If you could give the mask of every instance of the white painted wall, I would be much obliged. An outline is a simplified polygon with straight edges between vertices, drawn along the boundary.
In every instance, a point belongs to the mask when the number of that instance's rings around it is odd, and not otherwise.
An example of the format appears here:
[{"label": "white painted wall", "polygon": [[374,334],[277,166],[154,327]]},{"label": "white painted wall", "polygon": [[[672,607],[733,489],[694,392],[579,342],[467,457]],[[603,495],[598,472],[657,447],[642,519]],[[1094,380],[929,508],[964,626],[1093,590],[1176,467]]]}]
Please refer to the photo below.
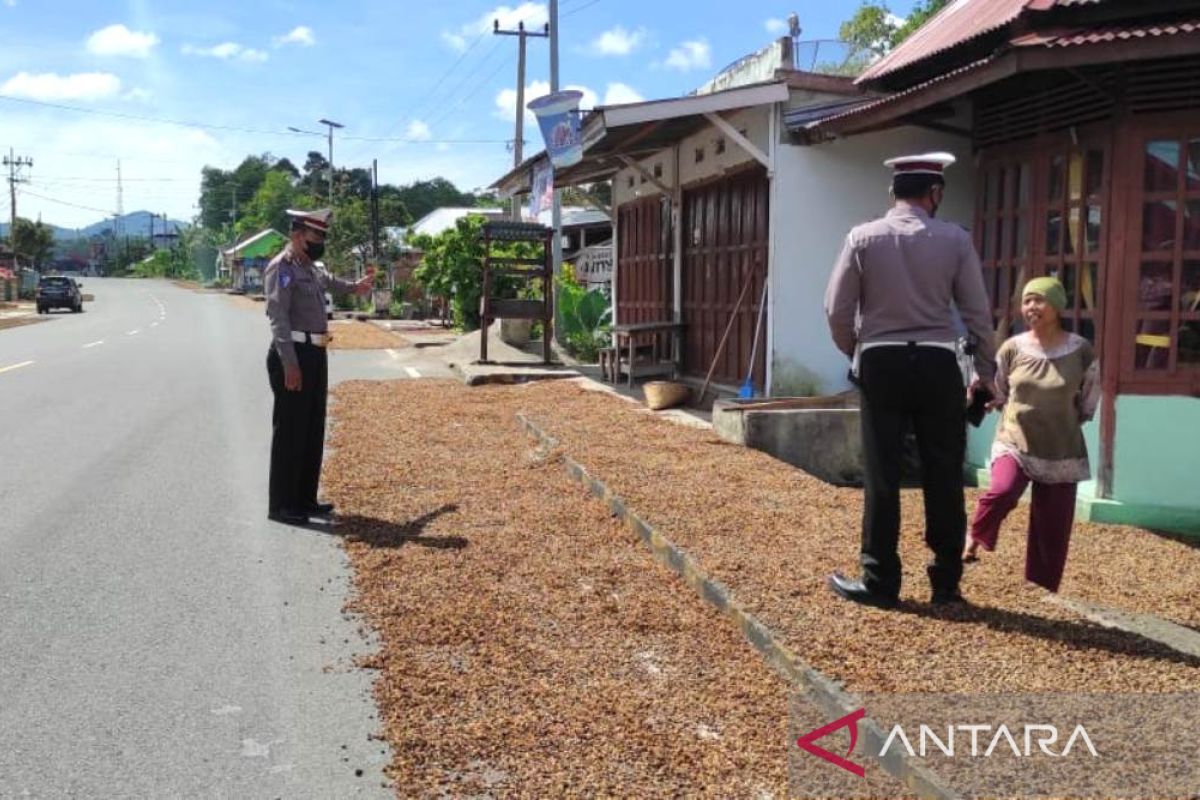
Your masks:
[{"label": "white painted wall", "polygon": [[[707,124],[701,131],[680,142],[680,171],[684,187],[720,175],[725,171],[753,161],[753,157],[713,126]],[[736,128],[744,131],[747,138],[764,152],[768,150],[771,106],[763,106],[739,111],[725,118]],[[614,203],[618,206],[636,199],[661,193],[655,185],[644,178],[634,168],[627,168],[617,173],[614,179]],[[668,186],[674,185],[674,157],[670,148],[640,162],[652,175],[657,164],[662,170],[661,182]],[[725,152],[720,154],[715,153],[718,139],[725,139]],[[699,148],[704,150],[703,161],[696,163],[696,152]]]},{"label": "white painted wall", "polygon": [[970,227],[974,218],[974,180],[970,142],[965,138],[912,127],[907,127],[810,146],[778,146],[773,203],[771,290],[773,300],[770,317],[772,350],[771,395],[778,396],[803,393],[833,394],[847,389],[848,360],[832,345],[822,306],[825,287],[848,230],[856,225],[882,215],[891,204],[889,195],[890,173],[881,163],[890,156],[933,151],[949,151],[960,160],[948,170],[946,198],[938,217]]}]

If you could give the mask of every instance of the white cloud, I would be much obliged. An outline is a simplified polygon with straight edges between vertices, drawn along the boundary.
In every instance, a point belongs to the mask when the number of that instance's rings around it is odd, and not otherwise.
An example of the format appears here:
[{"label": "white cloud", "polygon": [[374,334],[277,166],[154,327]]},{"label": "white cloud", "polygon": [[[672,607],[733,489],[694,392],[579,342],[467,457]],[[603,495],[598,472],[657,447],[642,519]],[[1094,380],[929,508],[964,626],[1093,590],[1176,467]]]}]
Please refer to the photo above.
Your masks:
[{"label": "white cloud", "polygon": [[[497,118],[510,122],[515,122],[516,114],[517,90],[509,88],[500,91],[495,98],[496,109],[494,114]],[[533,100],[550,93],[549,82],[537,80],[527,84],[524,98],[526,105]],[[579,106],[584,109],[594,108],[598,103],[598,97],[595,91],[587,87],[579,85],[573,85],[562,88],[581,91],[583,95]],[[538,140],[536,117],[525,107],[525,127],[535,130],[533,142]],[[527,132],[525,139],[531,138]]]},{"label": "white cloud", "polygon": [[111,73],[79,73],[62,76],[55,73],[45,73],[35,74],[20,72],[4,83],[0,89],[0,93],[44,101],[79,100],[91,100],[104,98],[117,94],[121,87],[121,80]]},{"label": "white cloud", "polygon": [[414,141],[426,141],[432,138],[432,133],[428,124],[421,120],[413,120],[406,128],[405,138]]},{"label": "white cloud", "polygon": [[641,94],[628,85],[618,82],[607,84],[603,105],[616,105],[641,102],[645,99]]},{"label": "white cloud", "polygon": [[274,37],[273,42],[275,47],[279,47],[290,44],[295,44],[303,46],[310,47],[316,44],[316,39],[313,30],[307,26],[297,26],[285,35]]},{"label": "white cloud", "polygon": [[4,5],[10,8],[17,6],[17,0],[4,0]]},{"label": "white cloud", "polygon": [[665,66],[683,71],[709,68],[711,64],[711,47],[705,39],[686,41],[671,50],[665,62]]},{"label": "white cloud", "polygon": [[106,56],[124,56],[138,58],[146,58],[160,41],[155,33],[132,31],[123,24],[113,24],[92,33],[86,41],[86,48],[92,54]]},{"label": "white cloud", "polygon": [[788,33],[790,29],[788,23],[784,20],[776,18],[770,18],[765,21],[764,26],[767,33],[773,35],[783,35]]},{"label": "white cloud", "polygon": [[203,48],[187,44],[183,45],[182,50],[184,54],[228,60],[236,59],[248,62],[264,62],[270,57],[265,51],[249,48],[234,42],[225,42],[208,48]]},{"label": "white cloud", "polygon": [[441,34],[441,38],[444,43],[453,50],[461,53],[467,49],[467,43],[466,38],[458,34],[444,31]]},{"label": "white cloud", "polygon": [[139,87],[130,90],[123,95],[121,99],[132,101],[142,102],[150,100],[152,97],[152,92],[144,88]]},{"label": "white cloud", "polygon": [[465,51],[472,41],[492,30],[496,20],[502,30],[516,29],[519,23],[523,23],[528,30],[540,31],[549,21],[548,7],[545,3],[531,2],[524,2],[514,7],[502,5],[463,25],[457,31],[443,31],[441,35],[443,42],[456,51],[461,52]]},{"label": "white cloud", "polygon": [[645,28],[639,28],[634,31],[629,31],[619,25],[612,29],[604,32],[591,43],[590,49],[593,54],[605,56],[610,55],[622,56],[630,54],[642,44],[646,36]]}]

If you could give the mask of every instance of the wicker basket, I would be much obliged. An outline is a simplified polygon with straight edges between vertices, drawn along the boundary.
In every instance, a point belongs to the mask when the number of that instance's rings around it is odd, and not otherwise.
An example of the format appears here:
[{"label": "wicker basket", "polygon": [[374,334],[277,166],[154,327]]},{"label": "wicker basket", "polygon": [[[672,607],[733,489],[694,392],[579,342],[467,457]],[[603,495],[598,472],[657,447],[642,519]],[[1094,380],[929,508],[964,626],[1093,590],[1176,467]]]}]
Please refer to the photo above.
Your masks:
[{"label": "wicker basket", "polygon": [[647,405],[651,410],[660,410],[683,404],[687,399],[691,390],[684,384],[666,381],[652,381],[644,384],[643,388]]}]

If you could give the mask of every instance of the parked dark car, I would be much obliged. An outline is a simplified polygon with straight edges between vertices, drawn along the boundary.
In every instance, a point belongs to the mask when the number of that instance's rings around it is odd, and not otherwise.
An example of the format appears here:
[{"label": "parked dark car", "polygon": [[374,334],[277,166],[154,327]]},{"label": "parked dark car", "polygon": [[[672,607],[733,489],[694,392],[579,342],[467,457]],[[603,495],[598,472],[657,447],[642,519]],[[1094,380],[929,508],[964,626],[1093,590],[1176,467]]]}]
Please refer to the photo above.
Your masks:
[{"label": "parked dark car", "polygon": [[36,304],[38,313],[46,313],[55,308],[67,308],[76,313],[83,311],[83,304],[81,286],[72,278],[64,276],[41,276],[36,291]]}]

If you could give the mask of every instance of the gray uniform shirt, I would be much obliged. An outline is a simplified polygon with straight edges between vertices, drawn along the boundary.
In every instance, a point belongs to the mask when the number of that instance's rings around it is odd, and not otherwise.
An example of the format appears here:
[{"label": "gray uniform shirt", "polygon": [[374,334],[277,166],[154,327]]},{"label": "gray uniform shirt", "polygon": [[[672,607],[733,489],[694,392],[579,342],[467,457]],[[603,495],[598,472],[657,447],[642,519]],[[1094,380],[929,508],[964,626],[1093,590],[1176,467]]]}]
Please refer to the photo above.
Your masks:
[{"label": "gray uniform shirt", "polygon": [[968,233],[957,225],[931,218],[922,208],[899,204],[884,217],[856,227],[849,233],[826,290],[824,308],[834,343],[844,353],[852,359],[857,345],[878,342],[955,342],[958,336],[954,307],[976,345],[974,358],[976,371],[984,380],[993,377],[995,347],[990,306],[983,280],[981,265]]},{"label": "gray uniform shirt", "polygon": [[266,301],[266,313],[270,323],[274,347],[285,364],[298,365],[291,332],[326,333],[327,323],[324,296],[326,291],[342,294],[354,292],[355,283],[338,278],[304,258],[294,253],[290,244],[270,262],[264,274],[264,289]]}]

